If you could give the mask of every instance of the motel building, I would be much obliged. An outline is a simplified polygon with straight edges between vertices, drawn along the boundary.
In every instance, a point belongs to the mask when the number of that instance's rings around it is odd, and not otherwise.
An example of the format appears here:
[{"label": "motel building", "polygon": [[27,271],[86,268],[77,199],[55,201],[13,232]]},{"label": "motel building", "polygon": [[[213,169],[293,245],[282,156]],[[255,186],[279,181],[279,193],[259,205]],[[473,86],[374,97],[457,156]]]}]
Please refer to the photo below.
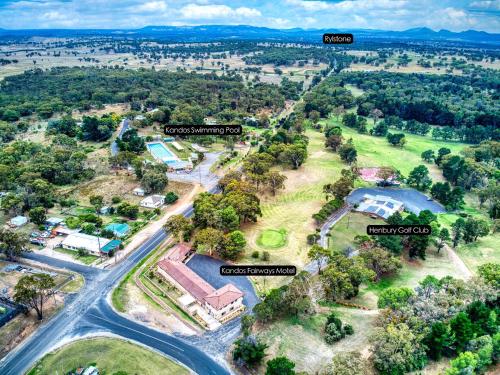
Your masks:
[{"label": "motel building", "polygon": [[222,324],[240,315],[245,309],[243,302],[244,293],[238,289],[235,285],[230,283],[217,290],[183,263],[191,252],[190,248],[184,244],[179,244],[170,250],[166,258],[157,263],[157,274],[184,294],[176,300],[183,309],[191,315],[202,320],[207,328],[211,330],[217,329]]}]

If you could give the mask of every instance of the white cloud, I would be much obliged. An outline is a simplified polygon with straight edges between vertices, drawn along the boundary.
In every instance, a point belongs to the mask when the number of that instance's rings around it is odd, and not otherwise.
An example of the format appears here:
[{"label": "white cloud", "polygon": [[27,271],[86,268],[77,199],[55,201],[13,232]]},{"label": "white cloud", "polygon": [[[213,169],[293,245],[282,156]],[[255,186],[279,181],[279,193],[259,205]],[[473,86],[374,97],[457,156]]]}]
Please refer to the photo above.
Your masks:
[{"label": "white cloud", "polygon": [[484,0],[486,1],[475,1],[471,3],[470,2],[470,7],[478,9],[487,10],[500,10],[500,0],[488,1]]},{"label": "white cloud", "polygon": [[257,17],[261,16],[261,12],[257,9],[245,7],[241,7],[234,9],[228,6],[224,5],[203,5],[189,4],[180,9],[180,12],[183,18],[188,19],[212,19],[217,18],[240,17],[248,18],[253,17]]},{"label": "white cloud", "polygon": [[135,11],[140,13],[145,12],[162,12],[166,10],[167,9],[167,5],[165,1],[151,1],[140,5],[136,7],[135,6],[131,7],[130,6],[131,11]]}]

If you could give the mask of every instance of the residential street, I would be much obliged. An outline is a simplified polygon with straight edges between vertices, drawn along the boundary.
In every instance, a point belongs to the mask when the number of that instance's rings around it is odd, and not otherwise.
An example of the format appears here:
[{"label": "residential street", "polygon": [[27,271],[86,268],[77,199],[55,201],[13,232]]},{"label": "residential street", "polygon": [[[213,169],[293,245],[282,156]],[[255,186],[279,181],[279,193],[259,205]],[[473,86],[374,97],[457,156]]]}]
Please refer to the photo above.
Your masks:
[{"label": "residential street", "polygon": [[[28,253],[26,257],[55,266],[82,273],[86,281],[84,286],[77,296],[68,301],[64,308],[50,320],[41,326],[35,333],[0,361],[0,374],[5,375],[16,375],[21,374],[28,370],[35,361],[54,348],[61,342],[90,334],[107,333],[112,333],[148,346],[161,352],[184,364],[198,374],[230,374],[222,357],[217,361],[199,349],[201,345],[209,343],[214,339],[209,335],[200,337],[190,342],[187,338],[177,337],[160,332],[138,323],[130,320],[114,311],[109,304],[110,294],[119,281],[142,259],[164,241],[168,235],[165,231],[159,230],[154,234],[126,259],[111,270],[96,269],[44,256]],[[183,211],[183,215],[189,216],[192,212],[192,205]],[[234,327],[231,332],[234,336]]]}]

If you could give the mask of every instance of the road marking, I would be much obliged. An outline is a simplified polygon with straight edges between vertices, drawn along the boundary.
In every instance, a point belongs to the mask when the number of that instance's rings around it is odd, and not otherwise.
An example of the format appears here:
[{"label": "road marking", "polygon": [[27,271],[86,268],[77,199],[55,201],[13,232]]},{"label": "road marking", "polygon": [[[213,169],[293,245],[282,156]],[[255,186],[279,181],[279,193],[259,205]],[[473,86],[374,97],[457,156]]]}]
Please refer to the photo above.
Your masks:
[{"label": "road marking", "polygon": [[142,335],[153,339],[173,347],[182,352],[184,352],[184,350],[175,345],[165,341],[157,338],[153,336],[140,331],[126,326],[109,320],[98,316],[93,314],[88,314],[88,315],[98,319],[106,322],[110,324],[119,326],[127,330],[129,330],[138,333]]}]

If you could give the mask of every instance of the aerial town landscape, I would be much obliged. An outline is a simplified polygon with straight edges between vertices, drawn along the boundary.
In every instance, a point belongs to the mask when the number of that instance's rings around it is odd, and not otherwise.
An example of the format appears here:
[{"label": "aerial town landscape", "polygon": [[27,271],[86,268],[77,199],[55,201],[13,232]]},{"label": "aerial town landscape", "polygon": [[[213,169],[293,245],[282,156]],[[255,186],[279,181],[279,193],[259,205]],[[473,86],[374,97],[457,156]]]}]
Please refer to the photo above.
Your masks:
[{"label": "aerial town landscape", "polygon": [[[500,35],[499,4],[494,1],[344,1],[206,2],[55,0],[13,1],[0,5],[0,375],[75,374],[79,375],[186,374],[347,375],[386,374],[470,375],[500,373]],[[111,27],[104,10],[119,18]],[[422,12],[414,3],[432,8],[433,12]]]}]

